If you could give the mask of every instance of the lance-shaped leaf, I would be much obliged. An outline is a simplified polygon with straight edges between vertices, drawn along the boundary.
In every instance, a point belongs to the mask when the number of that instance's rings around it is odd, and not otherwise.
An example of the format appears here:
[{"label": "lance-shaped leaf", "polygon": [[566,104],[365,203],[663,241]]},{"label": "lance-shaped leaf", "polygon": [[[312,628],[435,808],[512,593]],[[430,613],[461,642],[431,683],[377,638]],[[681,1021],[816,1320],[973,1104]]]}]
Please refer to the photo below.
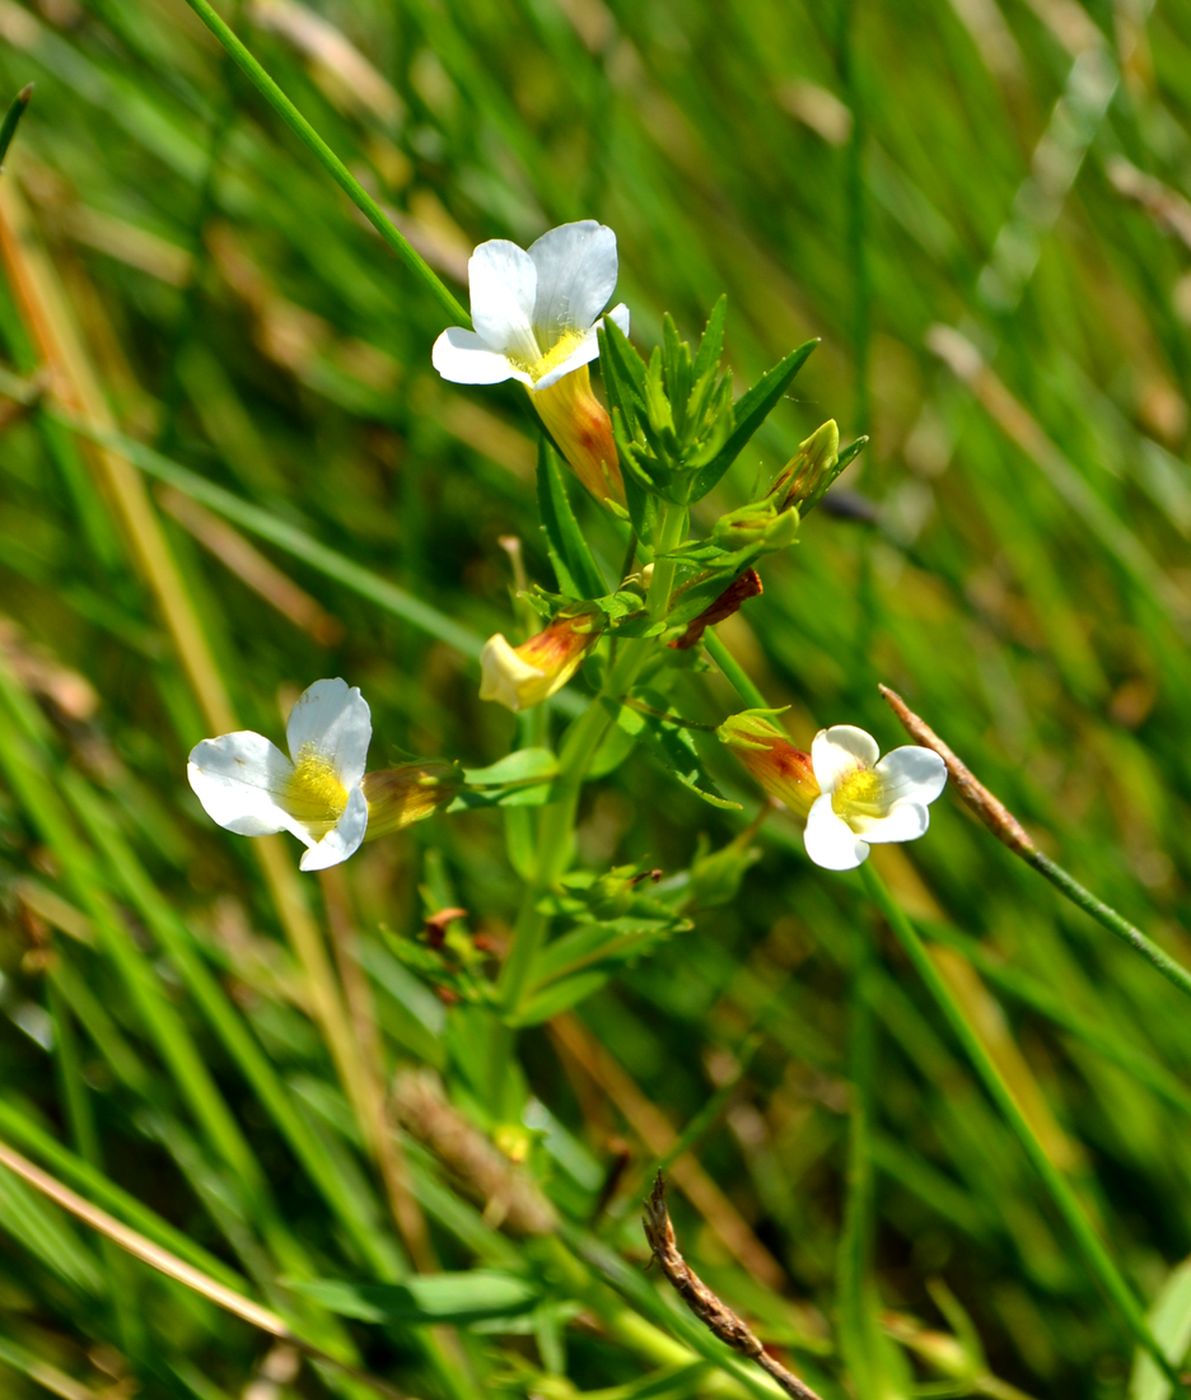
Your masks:
[{"label": "lance-shaped leaf", "polygon": [[818,344],[818,339],[807,342],[790,353],[756,382],[735,405],[733,430],[722,448],[710,462],[697,473],[691,500],[698,499],[714,487],[745,447],[781,398],[792,381]]},{"label": "lance-shaped leaf", "polygon": [[560,459],[551,444],[542,439],[539,445],[537,472],[538,505],[549,556],[561,591],[571,601],[596,597],[606,592],[606,582],[575,516],[567,491]]},{"label": "lance-shaped leaf", "polygon": [[665,912],[655,916],[628,915],[608,920],[582,924],[563,934],[544,951],[537,965],[537,981],[515,1023],[519,1025],[535,1024],[577,1004],[600,988],[621,968],[647,955],[677,933],[688,931],[692,927],[691,920],[675,913]]},{"label": "lance-shaped leaf", "polygon": [[468,787],[457,795],[447,810],[453,812],[493,806],[528,806],[541,805],[549,800],[552,782],[558,775],[557,757],[550,749],[531,747],[514,751],[487,767],[463,770],[463,778]]},{"label": "lance-shaped leaf", "polygon": [[367,1322],[409,1325],[469,1324],[525,1314],[544,1300],[538,1283],[511,1273],[492,1270],[476,1270],[468,1272],[412,1275],[402,1284],[373,1284],[334,1280],[290,1281],[290,1289],[317,1302],[333,1313]]},{"label": "lance-shaped leaf", "polygon": [[[724,798],[705,771],[691,730],[668,720],[664,715],[650,714],[629,706],[624,706],[618,711],[617,724],[640,740],[646,753],[659,767],[708,804],[724,810],[741,810],[741,804]],[[651,692],[644,693],[664,705],[664,698]]]},{"label": "lance-shaped leaf", "polygon": [[696,386],[703,376],[717,369],[723,352],[727,307],[727,296],[722,294],[713,307],[709,317],[692,365],[692,380]]}]

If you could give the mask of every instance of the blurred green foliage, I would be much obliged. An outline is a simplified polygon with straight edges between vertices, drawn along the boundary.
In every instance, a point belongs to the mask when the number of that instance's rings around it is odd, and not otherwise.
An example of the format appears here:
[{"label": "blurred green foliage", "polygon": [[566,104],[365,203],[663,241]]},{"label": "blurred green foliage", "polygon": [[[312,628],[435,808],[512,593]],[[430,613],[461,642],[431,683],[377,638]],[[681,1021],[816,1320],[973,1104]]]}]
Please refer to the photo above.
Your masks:
[{"label": "blurred green foliage", "polygon": [[[463,390],[437,380],[428,357],[443,317],[178,0],[0,0],[0,97],[38,83],[1,178],[0,365],[49,395],[24,408],[0,398],[0,1138],[163,1247],[277,1307],[308,1341],[413,1395],[741,1394],[748,1372],[634,1349],[632,1318],[651,1317],[695,1348],[698,1334],[642,1270],[638,1204],[655,1161],[672,1158],[675,1225],[690,1260],[823,1395],[853,1393],[1008,1394],[1108,1397],[1127,1393],[1131,1348],[936,1009],[852,882],[810,867],[791,828],[768,822],[752,869],[702,866],[693,928],[659,940],[574,1012],[522,1033],[529,1106],[514,1122],[490,1091],[477,1011],[450,993],[505,938],[520,884],[496,811],[439,818],[370,848],[326,883],[278,881],[203,817],[183,780],[186,751],[212,729],[193,681],[204,665],[163,621],[112,463],[68,419],[149,447],[134,469],[240,725],[277,733],[279,703],[320,675],[345,675],[373,704],[376,763],[410,752],[490,765],[525,733],[475,696],[479,640],[516,625],[506,536],[519,536],[530,580],[555,586],[536,513],[533,428],[518,389]],[[1065,864],[1186,962],[1188,889],[1191,479],[1187,470],[1191,215],[1191,5],[1059,0],[733,5],[615,0],[235,0],[222,13],[447,283],[462,289],[470,246],[590,215],[615,228],[636,344],[656,344],[666,310],[692,340],[726,291],[728,355],[742,387],[807,338],[823,340],[790,393],[703,507],[705,524],[754,496],[825,417],[872,441],[722,636],[798,737],[843,720],[899,741],[875,682],[894,684]],[[1191,1247],[1191,1032],[1177,993],[945,802],[928,838],[882,868],[1034,1125],[1147,1307]],[[0,1393],[195,1395],[369,1393],[330,1366],[293,1368],[293,1354],[134,1261],[0,1171]],[[407,1061],[445,1069],[460,1109],[524,1164],[565,1223],[569,1246],[513,1240],[412,1140],[395,1167],[360,1107]],[[582,811],[583,864],[675,870],[732,840],[756,806],[727,755],[707,760],[744,815],[711,809],[638,754],[603,776]],[[293,937],[295,887],[332,943],[365,1093],[353,1102]],[[29,278],[60,299],[80,343],[70,376],[38,379],[49,329],[30,316]],[[571,492],[581,525],[610,571],[621,546],[591,502]],[[438,995],[423,920],[450,906],[468,911],[445,938]],[[711,677],[697,719],[716,724],[737,702]],[[397,1311],[335,1305],[382,1286],[401,1293]],[[411,1180],[428,1235],[389,1212]],[[845,1216],[868,1277],[840,1269]],[[1156,1400],[1165,1383],[1140,1371],[1134,1400]],[[98,385],[105,424],[74,370]]]}]

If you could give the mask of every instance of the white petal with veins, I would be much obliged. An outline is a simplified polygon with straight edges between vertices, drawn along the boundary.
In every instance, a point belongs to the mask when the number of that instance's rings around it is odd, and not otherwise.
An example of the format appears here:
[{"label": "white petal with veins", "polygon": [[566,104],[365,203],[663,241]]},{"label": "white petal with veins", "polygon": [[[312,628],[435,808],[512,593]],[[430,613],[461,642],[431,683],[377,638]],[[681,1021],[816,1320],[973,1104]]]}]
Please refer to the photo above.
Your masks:
[{"label": "white petal with veins", "polygon": [[292,763],[279,749],[263,736],[251,731],[240,731],[199,742],[191,751],[187,768],[188,781],[209,817],[226,830],[248,836],[258,836],[294,829],[295,824],[278,802],[292,773]]},{"label": "white petal with veins", "polygon": [[292,756],[296,762],[308,746],[331,762],[339,781],[349,789],[359,785],[363,778],[372,731],[369,707],[358,688],[348,686],[344,680],[336,678],[317,681],[299,697],[287,721],[287,742]]},{"label": "white petal with veins", "polygon": [[543,353],[568,331],[587,331],[604,309],[615,288],[618,271],[616,237],[611,229],[593,220],[583,220],[551,229],[532,244],[528,252],[538,272],[532,320]]},{"label": "white petal with veins", "polygon": [[479,245],[472,254],[468,265],[471,316],[475,330],[489,348],[532,363],[539,358],[541,351],[534,334],[533,321],[538,284],[538,272],[529,253],[510,241],[496,238]]},{"label": "white petal with veins", "polygon": [[490,348],[476,332],[453,326],[442,332],[436,340],[432,349],[432,364],[443,379],[455,383],[482,385],[499,383],[511,378],[516,378],[529,385],[533,384],[530,375],[524,371],[518,371],[503,353]]},{"label": "white petal with veins", "polygon": [[804,844],[808,855],[813,862],[826,869],[845,870],[858,867],[869,855],[869,847],[833,809],[830,794],[822,794],[811,806],[804,832]]},{"label": "white petal with veins", "polygon": [[872,768],[878,760],[879,748],[875,739],[863,729],[849,725],[837,725],[818,731],[812,743],[811,755],[815,777],[823,793],[830,793],[841,779],[859,768]]},{"label": "white petal with veins", "polygon": [[907,745],[890,751],[876,765],[875,771],[882,778],[882,789],[891,803],[906,800],[928,805],[941,794],[946,783],[947,771],[943,759],[933,750],[923,746]]},{"label": "white petal with veins", "polygon": [[876,817],[859,814],[849,814],[847,820],[852,829],[866,841],[873,844],[911,841],[925,834],[929,826],[929,814],[926,806],[913,801],[896,802],[886,814]]}]

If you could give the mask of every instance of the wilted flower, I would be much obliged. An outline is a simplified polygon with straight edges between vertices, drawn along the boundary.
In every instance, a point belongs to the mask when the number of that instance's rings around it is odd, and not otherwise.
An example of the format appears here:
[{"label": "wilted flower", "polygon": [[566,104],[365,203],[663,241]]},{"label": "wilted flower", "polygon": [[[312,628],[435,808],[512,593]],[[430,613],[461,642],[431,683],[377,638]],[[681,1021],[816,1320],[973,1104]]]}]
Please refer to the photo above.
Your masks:
[{"label": "wilted flower", "polygon": [[810,808],[803,837],[807,853],[816,864],[835,871],[856,868],[867,858],[871,844],[909,841],[923,835],[929,826],[928,805],[940,795],[946,782],[946,768],[940,756],[932,750],[914,745],[899,747],[880,759],[877,741],[863,729],[848,725],[838,725],[819,731],[812,744],[811,756],[814,778],[821,792]]},{"label": "wilted flower", "polygon": [[406,827],[430,816],[450,803],[463,786],[457,765],[446,760],[420,760],[366,773],[362,785],[369,810],[367,838],[371,839]]},{"label": "wilted flower", "polygon": [[809,755],[795,747],[782,729],[768,717],[781,711],[746,711],[731,716],[718,727],[717,736],[729,747],[766,793],[780,801],[797,815],[806,816],[820,793]]},{"label": "wilted flower", "polygon": [[514,648],[501,633],[496,634],[486,642],[481,655],[482,676],[480,699],[495,701],[516,712],[541,703],[561,689],[572,677],[586,654],[596,642],[602,629],[596,615],[591,613],[571,613],[558,616],[543,630]]},{"label": "wilted flower", "polygon": [[[552,228],[526,250],[507,240],[491,240],[478,246],[469,260],[469,283],[473,331],[451,326],[435,341],[431,360],[442,377],[454,383],[493,384],[513,378],[525,385],[543,422],[580,480],[599,499],[624,496],[609,416],[592,391],[587,366],[599,353],[597,333],[601,316],[615,288],[618,269],[616,241],[613,231],[591,219]],[[627,335],[630,315],[623,302],[607,313]]]}]

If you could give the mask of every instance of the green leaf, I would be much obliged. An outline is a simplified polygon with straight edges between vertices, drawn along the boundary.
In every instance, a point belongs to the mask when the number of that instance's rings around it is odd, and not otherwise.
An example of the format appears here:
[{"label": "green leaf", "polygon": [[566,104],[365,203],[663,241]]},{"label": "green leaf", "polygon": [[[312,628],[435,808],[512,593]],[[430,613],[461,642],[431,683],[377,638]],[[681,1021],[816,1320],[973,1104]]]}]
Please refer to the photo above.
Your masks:
[{"label": "green leaf", "polygon": [[741,811],[742,803],[724,798],[714,783],[705,773],[690,731],[659,722],[653,730],[647,729],[647,751],[684,786],[708,804],[723,810]]},{"label": "green leaf", "polygon": [[697,384],[700,379],[716,370],[719,364],[723,350],[727,308],[727,296],[723,293],[713,307],[708,319],[692,368],[692,381]]},{"label": "green leaf", "polygon": [[690,347],[681,339],[675,321],[667,312],[663,318],[664,353],[666,376],[667,397],[677,417],[678,432],[683,432],[685,414],[692,387]]},{"label": "green leaf", "polygon": [[[1172,1363],[1177,1367],[1181,1366],[1191,1347],[1191,1257],[1173,1269],[1159,1290],[1148,1315],[1148,1320],[1154,1337]],[[1166,1400],[1171,1394],[1171,1384],[1147,1354],[1139,1353],[1136,1357],[1130,1379],[1128,1400]]]},{"label": "green leaf", "polygon": [[628,915],[618,918],[582,924],[555,940],[543,952],[537,964],[538,980],[516,1018],[515,1025],[533,1025],[577,1004],[603,986],[619,968],[637,961],[675,934],[691,929],[691,921],[663,907],[657,916]]},{"label": "green leaf", "polygon": [[557,757],[551,750],[541,747],[528,747],[513,752],[492,764],[485,767],[463,770],[464,781],[471,787],[493,787],[513,784],[547,782],[552,781],[558,774]]},{"label": "green leaf", "polygon": [[[724,798],[710,778],[705,774],[691,731],[653,715],[625,706],[618,712],[617,723],[644,743],[646,751],[656,764],[708,804],[724,810],[740,811],[742,804]],[[663,704],[663,697],[655,697]]]},{"label": "green leaf", "polygon": [[551,785],[558,774],[557,757],[551,750],[539,747],[529,747],[512,752],[488,767],[462,770],[467,788],[458,794],[447,809],[448,813],[496,806],[510,808],[542,805],[550,800]]},{"label": "green leaf", "polygon": [[734,410],[734,428],[725,445],[709,464],[697,474],[692,499],[697,499],[712,489],[739,455],[784,394],[789,385],[818,344],[818,339],[807,342],[790,353],[755,383],[736,404]]},{"label": "green leaf", "polygon": [[537,1283],[507,1272],[477,1270],[468,1272],[415,1275],[402,1284],[360,1284],[337,1280],[289,1281],[288,1287],[339,1315],[373,1323],[397,1323],[405,1325],[468,1324],[497,1318],[520,1316],[536,1308],[544,1299]]},{"label": "green leaf", "polygon": [[644,589],[620,589],[613,593],[586,599],[591,608],[578,609],[565,595],[551,593],[539,587],[535,587],[522,595],[542,618],[552,618],[564,609],[574,616],[586,614],[601,614],[605,625],[609,627],[615,627],[626,619],[643,613],[645,606]]},{"label": "green leaf", "polygon": [[539,442],[537,473],[538,504],[550,559],[561,591],[573,598],[587,599],[599,596],[607,591],[607,584],[580,528],[571,504],[560,459],[552,445],[543,438]]},{"label": "green leaf", "polygon": [[601,367],[610,398],[614,397],[631,421],[634,412],[644,408],[646,400],[646,367],[641,357],[620,328],[610,319],[605,319],[598,332]]},{"label": "green leaf", "polygon": [[580,973],[556,980],[541,990],[530,993],[521,1009],[508,1020],[513,1027],[526,1027],[539,1024],[573,1007],[602,988],[612,976],[612,968]]}]

